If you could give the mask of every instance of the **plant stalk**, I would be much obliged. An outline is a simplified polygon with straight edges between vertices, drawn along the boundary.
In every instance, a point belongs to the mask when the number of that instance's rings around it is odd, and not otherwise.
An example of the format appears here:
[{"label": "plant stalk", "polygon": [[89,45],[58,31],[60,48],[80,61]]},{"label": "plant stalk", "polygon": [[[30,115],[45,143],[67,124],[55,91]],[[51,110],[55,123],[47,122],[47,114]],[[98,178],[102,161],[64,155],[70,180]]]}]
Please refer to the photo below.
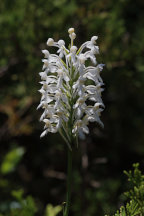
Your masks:
[{"label": "plant stalk", "polygon": [[67,189],[66,204],[64,214],[64,216],[68,216],[69,214],[70,205],[71,197],[71,189],[72,175],[72,152],[68,147],[68,159],[67,174]]}]

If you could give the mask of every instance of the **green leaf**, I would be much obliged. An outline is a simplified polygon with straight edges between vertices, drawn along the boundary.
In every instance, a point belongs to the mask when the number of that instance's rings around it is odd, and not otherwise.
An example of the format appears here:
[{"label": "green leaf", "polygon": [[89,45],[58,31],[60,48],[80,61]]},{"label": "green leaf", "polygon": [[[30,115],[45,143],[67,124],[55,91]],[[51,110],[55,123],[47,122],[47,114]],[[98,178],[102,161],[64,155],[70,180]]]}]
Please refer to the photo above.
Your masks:
[{"label": "green leaf", "polygon": [[6,154],[1,165],[0,170],[2,174],[7,174],[13,171],[14,171],[15,168],[18,163],[21,159],[23,155],[25,152],[25,151],[23,147],[17,147],[13,149]]},{"label": "green leaf", "polygon": [[60,212],[62,211],[62,207],[59,205],[54,207],[52,204],[48,204],[46,208],[46,211],[45,216],[55,216]]}]

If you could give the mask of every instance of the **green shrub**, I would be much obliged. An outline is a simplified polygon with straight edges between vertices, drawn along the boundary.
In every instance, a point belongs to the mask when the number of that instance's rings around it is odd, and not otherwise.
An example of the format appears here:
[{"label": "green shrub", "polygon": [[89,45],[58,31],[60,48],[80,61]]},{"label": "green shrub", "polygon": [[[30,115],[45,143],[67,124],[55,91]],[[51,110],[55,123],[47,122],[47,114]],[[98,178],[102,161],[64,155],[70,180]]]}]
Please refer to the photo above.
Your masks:
[{"label": "green shrub", "polygon": [[126,196],[127,200],[131,200],[124,206],[126,207],[122,206],[114,215],[115,216],[143,216],[144,214],[144,176],[140,170],[139,169],[139,163],[135,163],[137,164],[133,164],[133,166],[134,170],[132,172],[131,170],[127,172],[128,171],[124,171],[128,178],[130,188],[129,191],[125,192],[124,195]]}]

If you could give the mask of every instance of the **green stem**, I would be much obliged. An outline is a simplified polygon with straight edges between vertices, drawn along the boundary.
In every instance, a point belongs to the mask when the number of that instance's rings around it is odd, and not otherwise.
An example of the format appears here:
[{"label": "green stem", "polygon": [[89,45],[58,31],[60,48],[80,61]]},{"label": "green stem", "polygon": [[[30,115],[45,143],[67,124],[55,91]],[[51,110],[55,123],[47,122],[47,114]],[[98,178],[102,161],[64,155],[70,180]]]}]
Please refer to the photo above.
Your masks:
[{"label": "green stem", "polygon": [[70,205],[71,195],[71,188],[72,174],[72,152],[68,147],[68,159],[67,174],[67,194],[66,201],[66,205],[64,213],[64,216],[68,216],[69,214]]}]

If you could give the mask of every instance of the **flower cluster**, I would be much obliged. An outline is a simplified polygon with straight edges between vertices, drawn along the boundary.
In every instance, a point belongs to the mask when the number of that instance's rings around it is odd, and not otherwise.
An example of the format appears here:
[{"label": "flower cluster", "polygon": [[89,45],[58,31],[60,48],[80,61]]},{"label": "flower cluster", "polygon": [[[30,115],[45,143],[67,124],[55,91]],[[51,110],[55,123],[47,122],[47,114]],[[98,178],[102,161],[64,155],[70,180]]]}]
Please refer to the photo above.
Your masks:
[{"label": "flower cluster", "polygon": [[[42,107],[44,111],[40,119],[41,121],[45,122],[44,131],[41,135],[41,137],[45,136],[49,132],[56,133],[58,130],[60,133],[67,142],[69,144],[72,138],[79,136],[80,138],[84,138],[85,134],[89,134],[88,123],[91,122],[98,122],[103,128],[103,124],[100,118],[100,114],[104,107],[101,97],[103,82],[100,76],[100,72],[102,71],[104,64],[97,64],[96,58],[96,54],[99,54],[99,47],[95,44],[98,38],[97,36],[93,36],[90,41],[83,43],[79,49],[73,44],[76,35],[74,31],[74,28],[70,28],[68,31],[71,42],[70,49],[66,48],[64,40],[60,40],[56,42],[51,38],[48,39],[47,44],[50,48],[51,46],[58,47],[57,54],[50,54],[48,50],[41,50],[44,55],[43,64],[43,72],[40,72],[41,82],[42,86],[40,90],[39,90],[42,96],[38,108]],[[86,66],[91,62],[92,62],[92,66]]]}]

